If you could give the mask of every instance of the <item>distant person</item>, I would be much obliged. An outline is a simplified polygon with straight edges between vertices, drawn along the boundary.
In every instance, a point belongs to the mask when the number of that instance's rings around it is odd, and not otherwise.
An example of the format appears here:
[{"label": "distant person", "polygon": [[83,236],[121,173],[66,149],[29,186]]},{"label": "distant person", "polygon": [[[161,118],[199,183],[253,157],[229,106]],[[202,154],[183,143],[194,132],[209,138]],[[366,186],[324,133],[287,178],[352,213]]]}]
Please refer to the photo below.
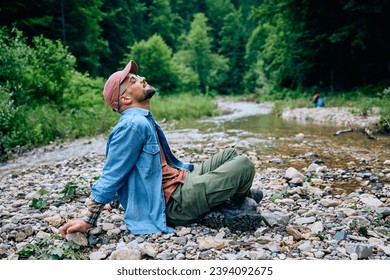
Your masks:
[{"label": "distant person", "polygon": [[312,103],[315,104],[316,107],[324,107],[325,105],[324,99],[323,99],[319,93],[315,93],[315,94],[312,99]]},{"label": "distant person", "polygon": [[83,218],[71,220],[61,227],[60,232],[63,237],[72,232],[86,232],[96,224],[99,215],[104,207],[118,198],[124,210],[124,221],[131,234],[149,234],[159,232],[175,232],[171,227],[188,224],[200,221],[216,227],[230,227],[243,231],[257,228],[263,220],[262,216],[253,209],[243,208],[247,197],[252,197],[258,204],[263,196],[261,190],[250,190],[255,174],[254,164],[244,155],[239,155],[235,149],[228,148],[217,153],[207,160],[197,165],[181,163],[172,153],[163,130],[154,119],[150,109],[150,101],[157,90],[147,83],[145,77],[137,76],[138,66],[132,59],[123,70],[113,73],[106,82],[103,91],[104,98],[109,107],[121,115],[118,122],[108,137],[106,151],[106,160],[101,177],[91,188],[90,198],[86,200],[87,213]]}]

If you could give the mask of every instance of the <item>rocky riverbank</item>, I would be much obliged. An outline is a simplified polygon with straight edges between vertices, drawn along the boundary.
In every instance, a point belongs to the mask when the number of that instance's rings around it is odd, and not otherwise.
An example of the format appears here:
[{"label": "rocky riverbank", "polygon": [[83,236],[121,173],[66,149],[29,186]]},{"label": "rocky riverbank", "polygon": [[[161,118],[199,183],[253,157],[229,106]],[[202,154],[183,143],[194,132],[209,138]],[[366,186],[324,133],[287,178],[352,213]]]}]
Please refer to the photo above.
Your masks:
[{"label": "rocky riverbank", "polygon": [[[97,145],[95,140],[81,140],[76,147],[80,152],[50,159],[34,160],[35,164],[4,165],[0,169],[0,259],[7,260],[32,258],[37,259],[53,258],[58,259],[101,259],[218,260],[248,259],[252,260],[271,259],[279,260],[292,259],[325,259],[340,260],[353,259],[390,260],[390,159],[378,161],[374,154],[350,153],[348,157],[338,154],[344,161],[344,168],[334,167],[329,160],[309,151],[312,147],[297,155],[259,155],[252,147],[251,142],[254,138],[248,138],[244,142],[231,141],[210,141],[203,143],[173,143],[172,148],[177,156],[185,161],[199,162],[223,148],[234,147],[251,158],[257,168],[253,187],[263,190],[265,196],[257,208],[272,226],[263,225],[251,232],[231,232],[228,228],[213,229],[197,224],[176,228],[177,232],[172,234],[133,235],[126,230],[123,221],[123,212],[122,208],[103,211],[96,226],[86,235],[78,234],[70,235],[70,242],[59,237],[59,228],[68,220],[78,217],[85,209],[84,203],[89,193],[89,185],[99,177],[104,163],[104,149],[97,153],[93,147]],[[46,148],[47,152],[63,151],[71,148],[70,144],[59,148]],[[38,154],[33,153],[14,162],[21,163]]]},{"label": "rocky riverbank", "polygon": [[350,128],[355,129],[373,128],[378,122],[380,118],[376,109],[372,110],[369,114],[364,116],[361,114],[354,114],[353,111],[357,109],[349,108],[323,107],[319,108],[306,108],[284,109],[281,116],[285,119],[292,119],[296,120],[300,122],[313,122],[319,124]]}]

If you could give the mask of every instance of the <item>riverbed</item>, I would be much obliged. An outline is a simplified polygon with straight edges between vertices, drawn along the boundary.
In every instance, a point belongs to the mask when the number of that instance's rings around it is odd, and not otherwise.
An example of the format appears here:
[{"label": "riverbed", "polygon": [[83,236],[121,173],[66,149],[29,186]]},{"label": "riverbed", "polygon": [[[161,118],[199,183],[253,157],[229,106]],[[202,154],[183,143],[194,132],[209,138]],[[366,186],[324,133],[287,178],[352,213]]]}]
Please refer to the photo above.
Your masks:
[{"label": "riverbed", "polygon": [[[80,255],[88,259],[147,259],[170,260],[223,259],[227,260],[246,259],[256,260],[267,259],[336,259],[390,259],[390,136],[376,135],[374,140],[363,133],[354,131],[335,136],[336,132],[347,127],[342,124],[336,126],[308,121],[286,119],[272,115],[272,104],[260,104],[243,102],[219,103],[226,115],[195,121],[160,123],[164,129],[173,151],[181,160],[196,163],[209,157],[220,149],[233,147],[250,158],[256,166],[256,175],[252,187],[264,191],[264,199],[255,207],[267,220],[271,227],[265,224],[250,232],[233,232],[226,228],[209,228],[199,223],[177,228],[174,234],[133,235],[126,230],[123,221],[123,208],[102,212],[95,228],[85,236],[78,236],[84,248]],[[79,216],[85,209],[84,202],[88,195],[88,185],[99,177],[103,169],[106,135],[97,137],[47,145],[15,158],[0,165],[0,259],[16,259],[27,258],[17,252],[28,244],[40,244],[43,254],[53,247],[63,248],[66,241],[58,236],[60,226],[68,220]],[[61,201],[62,192],[69,183],[78,186],[75,196],[69,201]],[[48,205],[39,209],[32,207],[32,199],[46,200]],[[30,257],[37,260],[41,257],[38,253]]]}]

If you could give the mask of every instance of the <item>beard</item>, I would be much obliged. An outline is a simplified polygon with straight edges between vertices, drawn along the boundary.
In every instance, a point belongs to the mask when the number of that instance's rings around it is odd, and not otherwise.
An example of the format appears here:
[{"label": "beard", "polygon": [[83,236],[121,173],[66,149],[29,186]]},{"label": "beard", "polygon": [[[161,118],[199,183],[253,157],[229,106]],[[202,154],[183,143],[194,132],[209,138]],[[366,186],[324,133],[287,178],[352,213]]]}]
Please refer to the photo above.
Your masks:
[{"label": "beard", "polygon": [[153,87],[149,87],[151,88],[146,89],[145,94],[145,99],[149,99],[153,97],[153,96],[156,92],[156,89]]}]

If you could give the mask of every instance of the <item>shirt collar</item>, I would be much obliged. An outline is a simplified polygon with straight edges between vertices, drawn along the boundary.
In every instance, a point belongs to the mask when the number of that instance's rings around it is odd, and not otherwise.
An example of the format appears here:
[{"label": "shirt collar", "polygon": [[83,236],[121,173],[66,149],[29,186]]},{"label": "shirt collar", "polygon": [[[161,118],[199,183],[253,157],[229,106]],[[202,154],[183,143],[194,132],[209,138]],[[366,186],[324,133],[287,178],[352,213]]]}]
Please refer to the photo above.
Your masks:
[{"label": "shirt collar", "polygon": [[145,109],[141,108],[131,108],[127,109],[121,113],[121,115],[136,114],[140,115],[145,116],[145,117],[149,115],[149,114],[152,115],[151,112]]}]

